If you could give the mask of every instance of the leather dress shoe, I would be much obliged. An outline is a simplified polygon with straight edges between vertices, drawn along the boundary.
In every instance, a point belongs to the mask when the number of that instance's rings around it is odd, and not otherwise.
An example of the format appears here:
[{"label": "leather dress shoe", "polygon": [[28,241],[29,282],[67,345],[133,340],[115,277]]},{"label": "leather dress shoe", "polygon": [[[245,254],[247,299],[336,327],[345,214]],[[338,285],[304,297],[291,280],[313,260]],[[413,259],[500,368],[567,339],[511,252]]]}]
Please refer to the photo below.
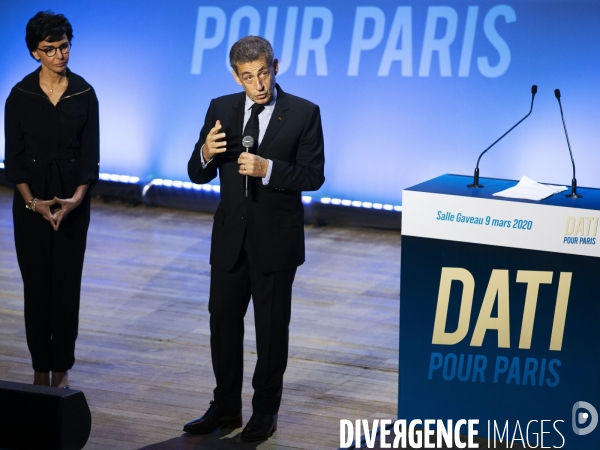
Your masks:
[{"label": "leather dress shoe", "polygon": [[210,401],[210,406],[206,413],[201,417],[190,422],[184,425],[183,431],[189,433],[201,434],[210,433],[219,428],[236,428],[242,426],[242,416],[241,409],[236,411],[229,411],[221,409],[214,401]]},{"label": "leather dress shoe", "polygon": [[278,414],[273,415],[261,413],[253,413],[251,417],[241,434],[241,439],[245,441],[256,441],[268,439],[277,429],[277,424]]}]

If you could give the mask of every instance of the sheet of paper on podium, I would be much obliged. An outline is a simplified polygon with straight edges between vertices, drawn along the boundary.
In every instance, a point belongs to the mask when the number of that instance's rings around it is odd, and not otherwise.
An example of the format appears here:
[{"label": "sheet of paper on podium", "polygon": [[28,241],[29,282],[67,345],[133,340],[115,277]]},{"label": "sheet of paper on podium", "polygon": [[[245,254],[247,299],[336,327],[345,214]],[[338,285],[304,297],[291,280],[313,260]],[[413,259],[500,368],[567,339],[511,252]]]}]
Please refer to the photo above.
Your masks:
[{"label": "sheet of paper on podium", "polygon": [[542,184],[537,182],[526,176],[523,176],[517,185],[499,192],[493,194],[493,196],[529,200],[539,201],[549,197],[557,193],[567,190],[567,187],[562,186]]}]

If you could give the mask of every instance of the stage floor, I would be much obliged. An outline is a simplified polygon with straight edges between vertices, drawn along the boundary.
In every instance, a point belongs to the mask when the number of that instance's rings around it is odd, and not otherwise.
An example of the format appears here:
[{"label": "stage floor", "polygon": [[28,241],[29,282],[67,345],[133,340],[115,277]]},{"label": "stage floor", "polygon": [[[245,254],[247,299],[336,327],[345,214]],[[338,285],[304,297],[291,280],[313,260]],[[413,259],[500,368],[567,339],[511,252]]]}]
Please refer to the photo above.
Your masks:
[{"label": "stage floor", "polygon": [[[91,409],[93,425],[86,449],[335,449],[339,447],[340,419],[395,419],[397,403],[400,246],[400,232],[350,228],[307,227],[307,262],[299,268],[294,286],[289,359],[277,432],[267,441],[251,444],[239,440],[240,429],[200,436],[182,434],[182,424],[203,414],[211,401],[214,379],[210,362],[208,296],[210,267],[208,263],[212,215],[144,206],[131,207],[94,200],[83,278],[79,333],[75,366],[70,373],[71,388],[84,391]],[[12,190],[0,186],[0,379],[30,383],[33,374],[24,334],[22,284],[14,250],[12,216]],[[256,359],[252,306],[246,318],[244,398],[243,416],[246,422],[251,414],[251,375]]]}]

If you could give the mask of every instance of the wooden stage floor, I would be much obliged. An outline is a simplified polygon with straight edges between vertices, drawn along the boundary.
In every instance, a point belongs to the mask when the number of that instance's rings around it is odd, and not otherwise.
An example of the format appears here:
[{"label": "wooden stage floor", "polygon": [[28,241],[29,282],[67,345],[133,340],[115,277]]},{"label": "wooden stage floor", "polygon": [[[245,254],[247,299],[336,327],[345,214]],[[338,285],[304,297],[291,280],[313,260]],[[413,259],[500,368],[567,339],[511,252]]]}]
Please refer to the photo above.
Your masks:
[{"label": "wooden stage floor", "polygon": [[[77,362],[70,374],[71,387],[84,392],[92,410],[92,431],[86,449],[338,449],[340,419],[395,419],[397,401],[400,232],[328,227],[307,227],[307,262],[299,268],[294,286],[289,360],[277,432],[269,440],[251,445],[239,440],[241,429],[201,436],[184,435],[181,425],[205,413],[215,384],[210,361],[207,302],[208,298],[211,215],[162,208],[131,207],[94,201],[83,278]],[[12,216],[12,190],[0,186],[0,380],[31,382],[32,372],[24,332],[21,279],[14,250]],[[243,418],[247,421],[251,413],[251,374],[256,360],[253,317],[251,306],[246,319],[244,399]]]}]

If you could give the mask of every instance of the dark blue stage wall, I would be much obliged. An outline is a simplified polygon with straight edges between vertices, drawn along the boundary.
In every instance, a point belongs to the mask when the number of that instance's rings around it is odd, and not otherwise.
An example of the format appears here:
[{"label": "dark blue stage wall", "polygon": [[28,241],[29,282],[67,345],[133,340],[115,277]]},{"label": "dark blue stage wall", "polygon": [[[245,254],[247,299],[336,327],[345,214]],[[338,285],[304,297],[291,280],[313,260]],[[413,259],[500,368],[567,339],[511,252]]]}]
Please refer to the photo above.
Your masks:
[{"label": "dark blue stage wall", "polygon": [[540,86],[532,116],[482,159],[481,176],[519,178],[525,174],[539,181],[570,184],[571,168],[554,88],[560,88],[574,155],[578,164],[578,181],[581,186],[598,186],[600,127],[597,120],[600,114],[600,1],[372,1],[252,1],[182,1],[2,1],[0,35],[3,48],[0,95],[4,99],[17,81],[37,67],[24,45],[25,23],[38,11],[50,8],[69,16],[75,32],[70,67],[95,86],[101,104],[102,172],[139,176],[143,181],[155,178],[187,180],[186,165],[211,98],[238,90],[226,61],[230,45],[244,34],[261,34],[272,41],[281,69],[278,81],[284,89],[321,105],[327,149],[326,185],[315,195],[401,205],[401,189],[444,173],[471,174],[478,154],[529,110],[531,84]]}]

